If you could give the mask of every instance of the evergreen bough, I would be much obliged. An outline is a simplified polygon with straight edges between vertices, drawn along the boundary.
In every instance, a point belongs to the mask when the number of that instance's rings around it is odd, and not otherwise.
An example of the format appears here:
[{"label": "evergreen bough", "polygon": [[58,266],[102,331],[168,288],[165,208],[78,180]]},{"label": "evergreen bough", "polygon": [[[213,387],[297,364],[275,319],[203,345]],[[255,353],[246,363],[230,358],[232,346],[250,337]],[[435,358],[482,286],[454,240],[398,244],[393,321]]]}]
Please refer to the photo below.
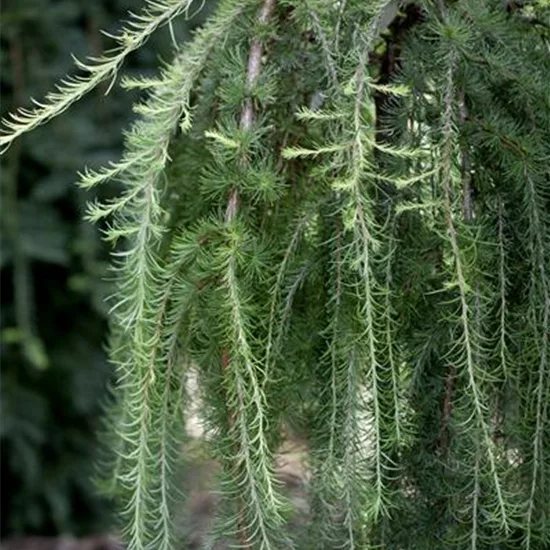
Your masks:
[{"label": "evergreen bough", "polygon": [[[112,297],[111,359],[118,373],[116,406],[109,416],[116,451],[112,477],[129,550],[174,548],[173,512],[181,501],[175,480],[188,401],[184,381],[189,369],[196,369],[213,455],[221,465],[222,511],[213,536],[228,539],[241,548],[271,550],[282,548],[417,549],[448,548],[541,550],[550,546],[550,45],[548,3],[483,0],[400,2],[393,0],[220,0],[214,15],[188,44],[177,45],[173,61],[162,67],[158,78],[122,79],[123,86],[145,90],[145,99],[134,107],[139,117],[126,134],[126,150],[120,162],[81,174],[80,185],[87,189],[113,179],[122,185],[120,196],[89,205],[88,219],[101,223],[107,240],[118,243],[112,264],[117,293]],[[146,0],[144,10],[131,18],[103,56],[76,63],[83,74],[66,79],[44,100],[5,119],[1,145],[4,150],[18,137],[55,117],[106,79],[114,83],[126,57],[141,46],[156,29],[201,7],[191,0]],[[288,423],[307,434],[309,457],[311,522],[302,541],[292,541],[286,526],[288,505],[275,478],[273,457]]]}]

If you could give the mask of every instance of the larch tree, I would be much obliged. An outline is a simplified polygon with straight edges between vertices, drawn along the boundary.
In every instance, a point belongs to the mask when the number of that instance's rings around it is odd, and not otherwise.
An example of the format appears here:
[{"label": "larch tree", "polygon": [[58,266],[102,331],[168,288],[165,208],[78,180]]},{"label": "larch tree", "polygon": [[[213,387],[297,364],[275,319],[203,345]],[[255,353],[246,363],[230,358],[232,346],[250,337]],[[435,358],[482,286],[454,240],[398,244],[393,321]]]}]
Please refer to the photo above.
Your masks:
[{"label": "larch tree", "polygon": [[[123,189],[117,197],[89,204],[87,219],[101,223],[107,240],[114,244],[110,355],[117,372],[116,403],[108,415],[114,455],[110,471],[129,550],[176,548],[172,517],[183,499],[176,481],[188,401],[184,382],[189,369],[196,369],[211,454],[219,463],[222,506],[212,535],[245,549],[510,549],[542,550],[550,546],[550,7],[547,1],[458,0],[220,0],[213,15],[188,43],[175,43],[173,60],[161,67],[157,77],[121,78],[122,87],[144,91],[120,161],[98,169],[83,169],[78,185],[88,189],[114,179]],[[79,73],[62,81],[45,99],[6,118],[0,144],[5,151],[20,136],[59,115],[102,82],[116,83],[126,57],[141,47],[153,32],[180,17],[192,17],[202,2],[190,0],[145,0],[143,11],[132,15],[103,56],[76,62]],[[274,475],[274,458],[285,425],[299,426],[308,440],[310,517],[306,535],[295,541],[286,526],[291,509]]]}]

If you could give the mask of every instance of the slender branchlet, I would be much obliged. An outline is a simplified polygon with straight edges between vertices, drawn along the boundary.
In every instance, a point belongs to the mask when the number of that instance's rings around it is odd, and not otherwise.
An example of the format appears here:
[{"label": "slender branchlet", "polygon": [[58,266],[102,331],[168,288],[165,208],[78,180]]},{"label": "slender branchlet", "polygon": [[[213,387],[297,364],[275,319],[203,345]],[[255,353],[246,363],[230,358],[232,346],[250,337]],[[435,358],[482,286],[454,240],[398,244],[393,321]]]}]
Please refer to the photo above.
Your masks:
[{"label": "slender branchlet", "polygon": [[542,300],[542,304],[537,307],[537,312],[533,314],[535,322],[540,324],[536,329],[535,334],[539,335],[539,362],[534,393],[536,402],[535,409],[535,423],[533,441],[531,485],[527,513],[527,522],[525,538],[525,547],[531,550],[533,543],[533,524],[537,503],[537,495],[540,486],[544,487],[544,483],[541,478],[546,474],[545,461],[547,461],[544,445],[544,430],[548,420],[550,364],[550,287],[548,279],[548,258],[544,243],[545,235],[547,240],[549,234],[540,211],[540,197],[532,176],[526,171],[525,176],[527,205],[529,220],[530,249],[532,268],[538,275],[532,282],[534,287],[532,291]]},{"label": "slender branchlet", "polygon": [[135,15],[118,34],[110,36],[117,45],[107,53],[99,57],[91,57],[85,63],[75,59],[76,67],[84,72],[88,76],[76,76],[67,78],[58,85],[55,92],[51,92],[42,103],[34,100],[36,107],[32,109],[21,109],[3,121],[7,133],[0,137],[0,149],[5,149],[17,138],[61,114],[73,104],[106,80],[114,80],[126,57],[141,47],[158,27],[167,24],[179,15],[186,12],[190,7],[193,0],[147,0],[145,9],[140,13]]},{"label": "slender branchlet", "polygon": [[490,471],[496,493],[500,519],[504,527],[508,530],[508,514],[498,469],[497,459],[487,418],[487,406],[484,402],[479,380],[480,363],[478,354],[481,336],[476,332],[475,313],[476,304],[470,305],[470,295],[474,292],[475,282],[468,282],[463,261],[463,253],[460,248],[459,237],[453,213],[453,158],[455,146],[455,133],[453,125],[454,111],[454,103],[453,98],[456,93],[455,79],[457,59],[457,54],[453,49],[449,55],[447,75],[444,92],[442,126],[443,141],[442,145],[441,176],[446,223],[454,262],[454,284],[458,290],[459,298],[462,345],[460,349],[461,357],[460,361],[466,370],[469,389],[476,423],[479,428],[484,450],[488,457]]}]

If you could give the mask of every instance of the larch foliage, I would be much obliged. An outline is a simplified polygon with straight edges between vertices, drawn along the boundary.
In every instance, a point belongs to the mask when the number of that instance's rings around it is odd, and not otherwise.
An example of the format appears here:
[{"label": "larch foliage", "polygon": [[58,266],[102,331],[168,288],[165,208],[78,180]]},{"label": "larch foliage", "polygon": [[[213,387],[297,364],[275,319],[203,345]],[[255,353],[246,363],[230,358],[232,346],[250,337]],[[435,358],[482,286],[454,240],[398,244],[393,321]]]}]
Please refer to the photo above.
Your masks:
[{"label": "larch foliage", "polygon": [[[114,294],[111,299],[111,359],[117,373],[116,403],[108,418],[115,444],[109,486],[117,498],[128,550],[177,548],[174,513],[186,498],[177,483],[188,400],[184,384],[190,368],[197,371],[212,456],[219,462],[221,505],[213,535],[244,549],[272,550],[285,548],[414,549],[448,548],[541,550],[550,547],[550,44],[550,7],[547,1],[445,0],[412,2],[393,0],[219,0],[211,17],[153,78],[121,78],[121,85],[143,91],[121,160],[102,168],[82,169],[79,185],[88,189],[114,179],[123,189],[117,197],[88,205],[87,219],[101,223],[106,239],[113,243]],[[132,14],[105,54],[76,64],[78,75],[65,78],[45,99],[6,118],[0,143],[5,152],[18,137],[59,115],[105,80],[115,87],[127,56],[141,47],[155,30],[196,13],[202,3],[192,0],[145,0],[142,12]],[[288,527],[290,507],[276,478],[274,457],[286,425],[300,426],[308,442],[310,511],[306,535],[295,541]]]}]

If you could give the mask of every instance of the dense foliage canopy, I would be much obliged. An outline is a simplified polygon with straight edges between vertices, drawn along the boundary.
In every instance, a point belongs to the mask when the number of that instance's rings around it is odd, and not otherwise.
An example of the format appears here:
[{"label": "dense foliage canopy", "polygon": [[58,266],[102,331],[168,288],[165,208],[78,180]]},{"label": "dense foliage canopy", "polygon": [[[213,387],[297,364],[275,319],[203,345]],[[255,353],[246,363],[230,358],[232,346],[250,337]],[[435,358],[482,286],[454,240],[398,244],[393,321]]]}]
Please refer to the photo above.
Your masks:
[{"label": "dense foliage canopy", "polygon": [[[117,403],[110,415],[115,452],[110,487],[118,498],[130,550],[173,548],[172,516],[180,498],[175,481],[188,399],[183,380],[192,371],[197,371],[211,453],[221,464],[220,488],[223,506],[211,540],[229,539],[244,548],[404,548],[541,549],[550,545],[549,473],[550,335],[550,66],[549,9],[546,2],[346,0],[221,0],[212,17],[155,77],[123,77],[123,86],[147,92],[134,109],[139,116],[125,136],[126,150],[120,161],[81,172],[80,186],[88,190],[113,179],[125,187],[118,196],[89,203],[87,219],[103,224],[106,239],[117,245],[112,268],[118,289],[111,299],[111,359],[117,370]],[[193,0],[152,0],[113,37],[116,46],[78,66],[84,73],[64,80],[45,100],[6,119],[1,145],[7,149],[17,137],[56,117],[103,81],[113,84],[125,58],[141,47],[154,30],[196,10]],[[285,524],[291,511],[274,477],[273,455],[288,424],[307,435],[310,464],[310,527],[300,538],[292,541]]]}]

